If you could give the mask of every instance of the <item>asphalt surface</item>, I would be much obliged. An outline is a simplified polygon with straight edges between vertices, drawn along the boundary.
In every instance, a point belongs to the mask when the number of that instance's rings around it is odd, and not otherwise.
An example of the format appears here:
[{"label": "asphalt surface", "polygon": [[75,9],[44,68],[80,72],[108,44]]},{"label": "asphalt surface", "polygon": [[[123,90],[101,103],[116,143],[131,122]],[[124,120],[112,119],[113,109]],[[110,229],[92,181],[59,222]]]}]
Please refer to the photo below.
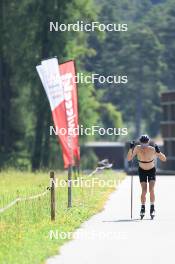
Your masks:
[{"label": "asphalt surface", "polygon": [[107,202],[103,211],[94,216],[86,222],[75,232],[74,239],[62,246],[59,255],[52,257],[47,260],[47,264],[69,264],[73,263],[80,264],[117,264],[126,264],[130,263],[137,264],[156,264],[175,263],[175,198],[175,176],[157,176],[156,188],[156,204],[155,202],[156,215],[154,220],[150,220],[149,211],[149,193],[147,197],[146,214],[144,219],[140,220],[139,214],[140,208],[140,188],[138,176],[134,176],[133,219],[130,218],[130,176],[128,176],[120,185],[116,191],[111,194]]}]

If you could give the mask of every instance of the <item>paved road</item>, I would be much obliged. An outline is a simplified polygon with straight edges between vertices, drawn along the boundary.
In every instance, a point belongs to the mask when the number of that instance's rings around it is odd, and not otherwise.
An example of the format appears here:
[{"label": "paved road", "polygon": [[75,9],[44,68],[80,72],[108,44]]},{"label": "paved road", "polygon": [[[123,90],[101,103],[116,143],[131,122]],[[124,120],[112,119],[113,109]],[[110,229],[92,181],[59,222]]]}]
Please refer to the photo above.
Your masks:
[{"label": "paved road", "polygon": [[152,221],[149,216],[149,197],[147,197],[147,213],[145,219],[141,221],[138,219],[140,207],[139,199],[140,195],[140,189],[138,177],[134,177],[134,200],[133,221],[130,220],[130,177],[128,176],[121,184],[117,190],[110,197],[103,211],[100,213],[92,217],[89,221],[85,222],[77,232],[82,233],[73,240],[64,245],[61,249],[60,255],[51,258],[47,260],[47,264],[69,264],[73,263],[80,264],[125,264],[129,263],[138,264],[156,264],[175,263],[175,177],[171,176],[161,176],[157,177],[156,192],[156,218]]}]

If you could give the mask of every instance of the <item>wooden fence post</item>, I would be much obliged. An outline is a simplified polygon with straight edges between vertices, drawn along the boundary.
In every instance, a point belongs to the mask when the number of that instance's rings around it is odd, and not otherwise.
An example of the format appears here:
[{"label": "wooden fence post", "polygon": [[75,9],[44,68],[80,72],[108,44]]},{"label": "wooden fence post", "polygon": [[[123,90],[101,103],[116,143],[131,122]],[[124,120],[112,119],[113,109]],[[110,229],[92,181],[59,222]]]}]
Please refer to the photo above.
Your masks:
[{"label": "wooden fence post", "polygon": [[54,221],[55,221],[55,211],[56,207],[55,198],[55,176],[54,171],[50,171],[51,188],[51,220]]}]

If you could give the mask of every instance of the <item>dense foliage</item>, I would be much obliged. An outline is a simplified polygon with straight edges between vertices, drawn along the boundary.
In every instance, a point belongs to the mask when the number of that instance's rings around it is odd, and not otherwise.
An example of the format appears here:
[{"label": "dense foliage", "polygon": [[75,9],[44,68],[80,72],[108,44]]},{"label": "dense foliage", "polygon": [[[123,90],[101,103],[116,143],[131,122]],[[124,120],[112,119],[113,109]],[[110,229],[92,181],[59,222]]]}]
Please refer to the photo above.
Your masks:
[{"label": "dense foliage", "polygon": [[[138,135],[144,131],[153,136],[158,135],[161,116],[160,95],[162,91],[174,88],[175,78],[175,62],[174,58],[175,50],[175,2],[171,0],[155,0],[107,0],[68,0],[63,1],[57,0],[44,1],[24,0],[0,0],[0,7],[0,146],[0,167],[4,166],[31,167],[35,169],[52,166],[56,163],[58,168],[61,163],[58,147],[57,138],[49,136],[49,125],[53,125],[48,102],[36,72],[35,67],[41,59],[57,55],[60,63],[70,59],[75,59],[78,71],[86,74],[93,72],[103,75],[128,75],[128,83],[115,85],[79,84],[79,112],[80,124],[87,126],[100,124],[106,127],[110,126],[119,127],[123,125],[128,128],[129,134],[127,139]],[[128,32],[107,32],[103,34],[99,32],[49,32],[49,21],[57,21],[61,23],[70,23],[78,21],[99,21],[103,23],[128,23]],[[107,137],[105,139],[111,140],[118,139]],[[82,138],[83,143],[88,138]]]}]

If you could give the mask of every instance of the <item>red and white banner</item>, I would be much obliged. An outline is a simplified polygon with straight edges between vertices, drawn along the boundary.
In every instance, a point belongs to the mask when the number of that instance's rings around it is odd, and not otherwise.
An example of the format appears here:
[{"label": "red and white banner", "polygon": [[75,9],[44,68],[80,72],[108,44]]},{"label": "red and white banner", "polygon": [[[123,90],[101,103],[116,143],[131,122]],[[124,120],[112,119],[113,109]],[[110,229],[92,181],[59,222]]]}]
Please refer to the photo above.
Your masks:
[{"label": "red and white banner", "polygon": [[58,61],[56,58],[46,60],[42,61],[40,65],[36,67],[37,70],[45,90],[49,101],[52,113],[52,115],[55,127],[59,129],[64,128],[66,132],[66,133],[59,134],[59,138],[62,148],[64,163],[64,167],[66,168],[74,163],[72,158],[71,151],[69,144],[68,138],[67,119],[64,98],[64,91],[62,82],[59,70]]},{"label": "red and white banner", "polygon": [[56,130],[61,131],[63,128],[65,133],[59,133],[59,140],[61,144],[63,156],[64,164],[65,169],[70,165],[75,165],[75,160],[79,161],[80,157],[78,141],[78,134],[71,133],[73,129],[78,128],[78,118],[77,95],[77,89],[75,81],[75,69],[74,62],[72,61],[67,62],[59,66],[56,58],[46,60],[42,61],[41,64],[36,67],[38,73],[48,98],[52,112],[53,119]]},{"label": "red and white banner", "polygon": [[68,129],[71,135],[71,141],[74,159],[77,163],[80,159],[79,140],[79,139],[77,131],[78,131],[78,105],[77,90],[77,86],[75,81],[76,79],[76,74],[75,65],[74,61],[67,61],[59,66],[62,81],[64,89],[65,108],[66,108],[67,123]]}]

